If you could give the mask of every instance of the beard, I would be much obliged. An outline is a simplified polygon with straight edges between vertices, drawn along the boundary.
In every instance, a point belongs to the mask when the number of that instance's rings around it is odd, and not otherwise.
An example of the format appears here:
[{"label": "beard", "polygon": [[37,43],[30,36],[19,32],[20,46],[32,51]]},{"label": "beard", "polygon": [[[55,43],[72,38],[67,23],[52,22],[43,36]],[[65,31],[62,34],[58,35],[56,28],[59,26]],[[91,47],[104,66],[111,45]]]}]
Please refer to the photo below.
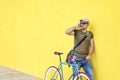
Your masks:
[{"label": "beard", "polygon": [[81,30],[85,30],[88,29],[81,26],[81,28],[80,26]]}]

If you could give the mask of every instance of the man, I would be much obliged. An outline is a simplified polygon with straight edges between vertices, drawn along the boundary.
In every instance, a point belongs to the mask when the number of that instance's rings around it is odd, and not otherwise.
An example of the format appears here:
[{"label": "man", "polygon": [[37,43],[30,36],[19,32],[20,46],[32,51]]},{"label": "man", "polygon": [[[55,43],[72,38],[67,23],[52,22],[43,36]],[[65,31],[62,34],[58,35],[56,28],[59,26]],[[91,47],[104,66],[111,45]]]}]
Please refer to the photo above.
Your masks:
[{"label": "man", "polygon": [[[87,30],[87,29],[89,25],[89,19],[85,18],[83,18],[79,21],[81,22],[77,25],[67,29],[66,32],[66,34],[70,35],[74,35],[74,45],[76,45],[79,41],[83,39],[85,35],[87,36],[83,42],[75,49],[73,58],[73,60],[74,58],[73,63],[76,63],[75,59],[76,60],[80,60],[81,62],[80,64],[79,62],[79,68],[83,67],[84,70],[91,78],[93,80],[94,76],[92,69],[92,67],[90,61],[93,51],[94,47],[93,33],[92,32]],[[75,70],[76,66],[73,66],[73,72]],[[85,62],[82,62],[83,60]]]}]

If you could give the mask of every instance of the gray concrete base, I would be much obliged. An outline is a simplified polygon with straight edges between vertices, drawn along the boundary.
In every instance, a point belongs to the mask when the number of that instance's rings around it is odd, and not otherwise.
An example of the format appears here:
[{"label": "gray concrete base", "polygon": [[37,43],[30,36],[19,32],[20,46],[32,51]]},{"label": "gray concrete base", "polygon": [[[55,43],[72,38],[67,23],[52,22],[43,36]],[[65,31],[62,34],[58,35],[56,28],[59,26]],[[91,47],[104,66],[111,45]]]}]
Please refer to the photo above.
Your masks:
[{"label": "gray concrete base", "polygon": [[0,80],[41,80],[41,79],[27,74],[13,70],[14,69],[5,68],[7,67],[0,66]]}]

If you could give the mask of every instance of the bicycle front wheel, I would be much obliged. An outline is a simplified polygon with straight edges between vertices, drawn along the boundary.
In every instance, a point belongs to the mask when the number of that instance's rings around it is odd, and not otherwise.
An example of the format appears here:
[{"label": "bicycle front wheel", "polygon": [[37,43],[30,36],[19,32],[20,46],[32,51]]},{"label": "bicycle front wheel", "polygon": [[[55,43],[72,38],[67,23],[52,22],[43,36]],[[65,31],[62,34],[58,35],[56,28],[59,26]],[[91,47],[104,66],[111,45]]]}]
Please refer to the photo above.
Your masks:
[{"label": "bicycle front wheel", "polygon": [[73,80],[91,80],[89,76],[85,73],[83,72],[79,72],[78,75],[74,76]]},{"label": "bicycle front wheel", "polygon": [[58,69],[59,68],[57,68],[54,66],[50,66],[47,70],[45,74],[44,80],[62,80],[61,75]]}]

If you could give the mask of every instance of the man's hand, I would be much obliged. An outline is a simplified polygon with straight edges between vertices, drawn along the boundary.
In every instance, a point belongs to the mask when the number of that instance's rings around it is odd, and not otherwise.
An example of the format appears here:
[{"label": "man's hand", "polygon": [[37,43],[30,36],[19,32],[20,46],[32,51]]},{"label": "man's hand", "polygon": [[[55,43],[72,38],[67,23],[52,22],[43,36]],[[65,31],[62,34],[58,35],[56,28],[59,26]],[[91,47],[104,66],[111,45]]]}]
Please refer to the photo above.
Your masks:
[{"label": "man's hand", "polygon": [[86,60],[90,60],[91,56],[89,55],[85,57]]},{"label": "man's hand", "polygon": [[73,27],[77,28],[80,28],[80,24],[78,24]]}]

